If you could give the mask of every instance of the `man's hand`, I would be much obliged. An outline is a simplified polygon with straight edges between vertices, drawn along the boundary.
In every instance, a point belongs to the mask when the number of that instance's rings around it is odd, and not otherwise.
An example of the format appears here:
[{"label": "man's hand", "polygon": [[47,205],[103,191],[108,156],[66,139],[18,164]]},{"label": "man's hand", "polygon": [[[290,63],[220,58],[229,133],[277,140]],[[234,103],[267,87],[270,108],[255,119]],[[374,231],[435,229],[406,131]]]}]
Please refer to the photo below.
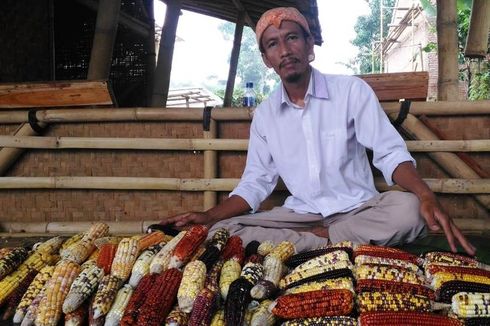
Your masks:
[{"label": "man's hand", "polygon": [[470,243],[462,233],[460,229],[456,226],[454,222],[443,210],[435,196],[427,196],[420,199],[420,211],[430,230],[437,231],[442,227],[452,252],[457,252],[456,242],[460,244],[469,255],[474,256],[476,252],[476,248]]},{"label": "man's hand", "polygon": [[191,225],[196,224],[200,224],[207,225],[213,222],[211,217],[207,213],[203,212],[188,212],[180,214],[168,218],[168,219],[162,221],[159,223],[164,225],[171,224],[175,225],[175,227],[180,228]]}]

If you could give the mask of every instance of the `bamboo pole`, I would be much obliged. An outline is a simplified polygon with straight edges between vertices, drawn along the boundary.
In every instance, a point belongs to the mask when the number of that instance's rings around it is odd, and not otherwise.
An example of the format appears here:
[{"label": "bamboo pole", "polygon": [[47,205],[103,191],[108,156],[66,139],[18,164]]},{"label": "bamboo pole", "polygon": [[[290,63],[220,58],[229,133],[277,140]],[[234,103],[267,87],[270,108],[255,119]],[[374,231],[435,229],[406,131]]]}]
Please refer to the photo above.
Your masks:
[{"label": "bamboo pole", "polygon": [[[474,179],[480,179],[480,176],[455,154],[451,153],[429,153],[428,155],[433,159],[450,175],[455,178]],[[409,114],[402,125],[405,131],[413,138],[421,140],[436,140],[438,139],[436,135],[413,115]],[[482,204],[485,208],[490,209],[490,195],[474,195],[478,202]],[[392,119],[397,117],[394,115],[390,115]]]},{"label": "bamboo pole", "polygon": [[145,76],[146,82],[146,90],[145,105],[149,107],[152,100],[154,76],[156,65],[156,57],[155,34],[155,26],[154,3],[155,0],[148,2],[146,1],[141,4],[145,6],[145,9],[148,17],[147,18],[150,24],[149,33],[146,37],[146,42],[148,51],[146,57],[146,63],[147,63]]},{"label": "bamboo pole", "polygon": [[87,77],[88,80],[104,79],[108,79],[111,67],[113,50],[116,37],[119,18],[119,14],[121,5],[121,0],[100,0],[97,15],[96,24]]},{"label": "bamboo pole", "polygon": [[486,56],[488,49],[488,42],[490,27],[490,0],[473,0],[470,23],[465,49],[464,53],[466,57],[475,58],[483,58]]},{"label": "bamboo pole", "polygon": [[232,103],[232,98],[234,87],[239,57],[242,38],[244,23],[245,16],[245,12],[242,11],[238,13],[237,21],[235,27],[234,39],[230,62],[229,70],[225,92],[223,106],[230,107]]},{"label": "bamboo pole", "polygon": [[[204,179],[213,179],[217,177],[218,173],[218,169],[217,152],[214,150],[204,150]],[[203,209],[207,210],[217,205],[217,193],[214,191],[204,191],[203,198]],[[217,122],[211,119],[209,129],[209,131],[204,131],[203,136],[204,140],[209,140],[217,138]]]},{"label": "bamboo pole", "polygon": [[437,0],[437,10],[438,64],[438,100],[453,101],[457,101],[459,97],[459,83],[458,76],[459,72],[458,59],[457,19],[456,6],[456,0]]},{"label": "bamboo pole", "polygon": [[[141,121],[202,121],[203,109],[196,108],[191,110],[184,108],[146,108],[138,107],[140,108],[94,109],[89,110],[77,108],[55,109],[40,110],[36,112],[37,119],[42,122],[49,123],[88,122]],[[490,100],[482,100],[480,101],[461,101],[449,102],[445,101],[435,102],[412,102],[410,109],[410,113],[417,115],[455,116],[486,115],[490,114]],[[253,115],[253,109],[247,108],[220,108],[212,111],[212,119],[219,121],[244,121],[251,120]],[[8,111],[0,111],[0,123],[22,123],[28,121],[27,115],[29,111],[10,110]],[[396,102],[385,102],[381,104],[384,110],[387,114],[398,113],[400,109],[400,103]]]},{"label": "bamboo pole", "polygon": [[[24,148],[47,149],[109,149],[154,150],[186,150],[209,151],[246,151],[248,147],[248,139],[218,139],[205,136],[205,139],[176,139],[154,138],[123,138],[101,137],[46,137],[24,136],[0,136],[0,147]],[[490,152],[490,139],[481,139],[479,140],[427,140],[405,141],[410,152]]]},{"label": "bamboo pole", "polygon": [[[155,178],[147,177],[91,177],[87,176],[83,177],[59,176],[55,177],[0,177],[0,189],[85,189],[120,190],[161,190],[184,191],[232,191],[237,185],[240,179],[232,178],[204,179]],[[433,191],[443,193],[466,194],[490,194],[490,179],[430,179],[423,179]],[[388,187],[381,178],[375,179],[375,184],[380,190],[397,189],[401,189],[394,187]],[[276,190],[285,190],[284,186],[279,186]]]}]

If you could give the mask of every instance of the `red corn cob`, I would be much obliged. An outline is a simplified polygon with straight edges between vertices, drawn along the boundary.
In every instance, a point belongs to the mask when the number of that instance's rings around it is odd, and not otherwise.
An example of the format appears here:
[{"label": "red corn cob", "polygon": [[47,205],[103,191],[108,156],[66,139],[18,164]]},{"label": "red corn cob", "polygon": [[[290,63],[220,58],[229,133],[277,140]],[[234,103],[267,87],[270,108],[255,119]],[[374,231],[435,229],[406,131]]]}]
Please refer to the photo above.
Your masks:
[{"label": "red corn cob", "polygon": [[193,306],[188,324],[188,326],[206,326],[210,325],[212,317],[217,309],[218,305],[219,296],[218,291],[213,291],[205,287],[200,292],[196,298]]},{"label": "red corn cob", "polygon": [[378,291],[382,292],[399,293],[406,293],[425,296],[432,300],[436,299],[435,298],[435,294],[433,290],[425,286],[416,284],[401,282],[385,280],[367,279],[357,280],[356,292],[371,292]]},{"label": "red corn cob", "polygon": [[130,326],[135,325],[138,317],[140,307],[143,303],[149,292],[153,287],[158,274],[146,274],[141,280],[138,284],[131,297],[125,310],[120,322],[120,326]]},{"label": "red corn cob", "polygon": [[457,319],[447,317],[430,313],[416,312],[370,312],[366,313],[361,313],[359,319],[359,326],[380,326],[407,325],[409,321],[409,325],[420,326],[442,325],[447,326],[461,326],[464,324]]},{"label": "red corn cob", "polygon": [[140,307],[137,321],[137,325],[154,326],[160,326],[165,320],[175,303],[177,298],[177,294],[182,277],[182,272],[175,268],[171,268],[158,275],[152,288],[147,294],[146,298],[142,306]]},{"label": "red corn cob", "polygon": [[366,255],[370,256],[397,259],[408,261],[412,263],[420,266],[422,264],[423,260],[415,255],[399,249],[389,247],[381,246],[370,245],[364,244],[366,245],[359,245],[354,251],[354,258],[359,255]]},{"label": "red corn cob", "polygon": [[222,259],[225,261],[233,257],[237,257],[240,264],[241,265],[243,265],[243,263],[245,255],[242,239],[238,236],[230,236],[222,252]]},{"label": "red corn cob", "polygon": [[97,266],[104,269],[104,274],[110,274],[112,263],[115,256],[117,250],[118,244],[112,243],[107,243],[103,245],[102,245],[100,249],[99,255],[97,259]]},{"label": "red corn cob", "polygon": [[200,245],[206,238],[208,232],[208,228],[203,225],[195,225],[190,228],[186,233],[183,238],[179,241],[173,251],[170,259],[169,268],[179,268],[190,260],[194,253]]}]

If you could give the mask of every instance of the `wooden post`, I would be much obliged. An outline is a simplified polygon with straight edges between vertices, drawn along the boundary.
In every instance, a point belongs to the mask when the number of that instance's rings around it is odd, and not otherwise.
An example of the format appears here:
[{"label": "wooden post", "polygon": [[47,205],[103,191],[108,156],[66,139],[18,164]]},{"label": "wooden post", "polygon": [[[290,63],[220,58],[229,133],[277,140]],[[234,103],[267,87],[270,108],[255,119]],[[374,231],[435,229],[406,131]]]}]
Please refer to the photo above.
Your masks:
[{"label": "wooden post", "polygon": [[97,15],[96,25],[89,66],[87,80],[104,79],[108,79],[111,67],[114,44],[116,38],[121,0],[100,0]]},{"label": "wooden post", "polygon": [[438,54],[438,100],[457,101],[459,97],[458,76],[459,71],[458,62],[458,43],[457,34],[456,11],[456,0],[437,0],[437,20]]},{"label": "wooden post", "polygon": [[483,58],[486,56],[488,49],[488,37],[490,29],[490,0],[473,0],[470,24],[465,49],[465,56],[472,58]]},{"label": "wooden post", "polygon": [[238,15],[235,29],[234,40],[231,56],[230,62],[229,71],[225,93],[223,104],[224,107],[230,107],[232,103],[232,98],[234,87],[240,51],[243,31],[244,23],[245,12],[239,12]]},{"label": "wooden post", "polygon": [[181,0],[167,0],[167,6],[165,20],[160,40],[160,45],[156,69],[154,75],[153,91],[152,95],[151,106],[156,107],[165,106],[167,101],[170,79],[174,47],[176,34],[181,8]]},{"label": "wooden post", "polygon": [[[212,179],[217,178],[218,165],[217,158],[217,151],[213,150],[204,150],[204,179]],[[217,193],[214,191],[204,191],[203,197],[203,209],[207,210],[213,207],[217,204]],[[204,139],[215,139],[217,136],[217,124],[215,120],[211,119],[210,124],[209,131],[204,131],[203,136]]]},{"label": "wooden post", "polygon": [[150,24],[150,32],[147,38],[147,43],[148,51],[146,59],[147,64],[146,73],[146,106],[149,106],[152,100],[153,85],[155,68],[156,66],[155,36],[155,28],[154,5],[154,0],[150,0],[145,2],[146,6],[146,11],[148,15],[148,20]]}]

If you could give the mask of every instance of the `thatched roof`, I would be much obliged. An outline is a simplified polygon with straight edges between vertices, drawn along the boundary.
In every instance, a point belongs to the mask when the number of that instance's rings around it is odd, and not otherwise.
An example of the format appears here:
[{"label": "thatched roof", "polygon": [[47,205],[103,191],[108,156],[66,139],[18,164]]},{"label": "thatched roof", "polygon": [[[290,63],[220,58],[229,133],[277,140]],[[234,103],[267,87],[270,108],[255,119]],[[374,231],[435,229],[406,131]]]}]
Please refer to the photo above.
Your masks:
[{"label": "thatched roof", "polygon": [[[245,24],[255,30],[255,25],[262,14],[266,11],[272,8],[285,6],[297,8],[308,20],[310,28],[315,40],[315,45],[321,45],[323,41],[321,34],[321,29],[318,17],[318,9],[316,0],[278,0],[274,1],[260,0],[215,0],[211,1],[207,0],[181,0],[182,4],[182,9],[233,22],[237,22],[238,12],[245,12]],[[165,3],[173,0],[160,0]]]}]

